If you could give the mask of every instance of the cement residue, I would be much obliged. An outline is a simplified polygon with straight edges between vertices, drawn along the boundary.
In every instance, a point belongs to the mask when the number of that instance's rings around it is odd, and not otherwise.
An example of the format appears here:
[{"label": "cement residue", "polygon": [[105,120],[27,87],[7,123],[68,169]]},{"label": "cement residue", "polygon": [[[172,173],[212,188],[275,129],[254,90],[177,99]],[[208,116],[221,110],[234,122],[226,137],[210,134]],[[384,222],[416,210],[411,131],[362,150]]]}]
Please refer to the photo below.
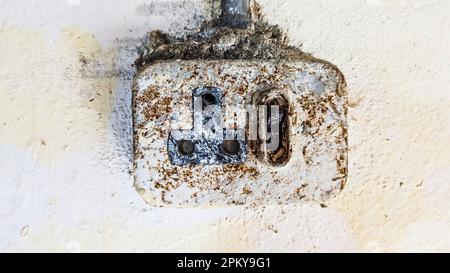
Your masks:
[{"label": "cement residue", "polygon": [[307,54],[296,48],[288,45],[288,41],[286,36],[280,28],[266,23],[258,12],[258,6],[252,6],[254,21],[248,29],[238,29],[220,26],[219,20],[215,20],[205,23],[199,31],[185,35],[184,37],[178,37],[164,33],[160,31],[153,31],[148,34],[148,43],[145,47],[143,53],[136,63],[138,68],[144,67],[147,64],[160,60],[169,60],[173,59],[190,60],[200,59],[207,60],[232,59],[284,59],[288,58],[303,59],[314,59],[311,55]]}]

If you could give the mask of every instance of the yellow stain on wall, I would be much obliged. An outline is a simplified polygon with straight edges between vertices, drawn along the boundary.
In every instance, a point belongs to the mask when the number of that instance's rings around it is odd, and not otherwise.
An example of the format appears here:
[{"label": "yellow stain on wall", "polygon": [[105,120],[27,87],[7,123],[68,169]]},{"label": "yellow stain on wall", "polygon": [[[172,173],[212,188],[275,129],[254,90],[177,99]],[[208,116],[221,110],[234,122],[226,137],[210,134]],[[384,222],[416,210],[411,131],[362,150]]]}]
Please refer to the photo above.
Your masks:
[{"label": "yellow stain on wall", "polygon": [[[440,249],[444,250],[450,247],[450,230],[447,237],[437,241],[424,241],[423,238],[431,239],[433,230],[442,224],[442,220],[450,217],[450,204],[437,196],[450,196],[450,177],[434,175],[450,173],[450,101],[441,100],[424,96],[419,96],[413,92],[400,92],[394,88],[383,93],[383,101],[371,100],[371,91],[361,95],[367,97],[360,105],[349,112],[355,118],[350,121],[349,132],[350,149],[349,156],[349,178],[345,189],[338,197],[330,203],[330,208],[335,209],[348,219],[348,223],[359,243],[360,250],[379,252],[383,251],[394,252],[411,250],[436,251]],[[419,226],[426,230],[417,230]],[[428,231],[430,235],[424,236]]]},{"label": "yellow stain on wall", "polygon": [[111,105],[118,77],[111,73],[97,74],[89,70],[89,65],[100,64],[103,70],[114,71],[115,50],[104,50],[92,35],[76,27],[62,29],[59,39],[53,44],[49,44],[43,33],[19,28],[0,28],[2,60],[0,64],[0,125],[0,144],[5,145],[11,144],[26,150],[33,154],[39,164],[51,164],[70,154],[85,151],[92,151],[102,142],[107,141],[106,132],[111,110]]}]

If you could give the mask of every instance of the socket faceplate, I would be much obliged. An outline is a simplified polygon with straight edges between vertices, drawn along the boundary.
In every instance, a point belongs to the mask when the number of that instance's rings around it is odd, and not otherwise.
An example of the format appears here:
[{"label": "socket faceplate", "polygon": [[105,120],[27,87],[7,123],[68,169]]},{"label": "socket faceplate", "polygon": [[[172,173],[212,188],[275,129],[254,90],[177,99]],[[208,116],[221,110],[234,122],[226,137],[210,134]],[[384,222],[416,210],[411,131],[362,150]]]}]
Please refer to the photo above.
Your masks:
[{"label": "socket faceplate", "polygon": [[[148,65],[137,75],[133,92],[134,144],[134,169],[135,187],[147,202],[155,206],[186,207],[204,205],[226,205],[235,204],[260,205],[312,201],[323,203],[338,193],[347,181],[347,98],[344,76],[331,64],[315,60],[281,60],[198,60],[194,61],[178,60],[159,61]],[[289,105],[288,118],[289,159],[282,165],[271,165],[249,150],[245,152],[245,159],[236,164],[195,164],[173,164],[170,155],[170,138],[174,131],[192,132],[194,122],[192,109],[194,89],[212,87],[221,90],[222,117],[225,128],[246,128],[248,134],[249,123],[248,116],[242,113],[257,92],[272,89],[284,97]]]}]

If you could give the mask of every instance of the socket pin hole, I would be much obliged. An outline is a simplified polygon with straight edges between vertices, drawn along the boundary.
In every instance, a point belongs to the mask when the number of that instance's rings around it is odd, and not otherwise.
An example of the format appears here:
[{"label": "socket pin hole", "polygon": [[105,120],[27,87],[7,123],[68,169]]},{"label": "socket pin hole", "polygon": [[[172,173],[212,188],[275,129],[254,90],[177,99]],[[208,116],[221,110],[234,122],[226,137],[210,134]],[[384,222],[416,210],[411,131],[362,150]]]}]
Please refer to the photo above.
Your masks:
[{"label": "socket pin hole", "polygon": [[216,96],[210,93],[205,93],[201,95],[202,103],[202,108],[204,109],[209,106],[212,105],[217,105],[218,103]]},{"label": "socket pin hole", "polygon": [[178,145],[178,149],[180,153],[180,154],[185,155],[192,155],[194,151],[194,144],[192,141],[186,140],[181,140],[183,141],[179,141]]},{"label": "socket pin hole", "polygon": [[240,148],[240,143],[236,140],[226,140],[222,142],[221,147],[223,152],[229,155],[236,155],[239,153],[241,146]]}]

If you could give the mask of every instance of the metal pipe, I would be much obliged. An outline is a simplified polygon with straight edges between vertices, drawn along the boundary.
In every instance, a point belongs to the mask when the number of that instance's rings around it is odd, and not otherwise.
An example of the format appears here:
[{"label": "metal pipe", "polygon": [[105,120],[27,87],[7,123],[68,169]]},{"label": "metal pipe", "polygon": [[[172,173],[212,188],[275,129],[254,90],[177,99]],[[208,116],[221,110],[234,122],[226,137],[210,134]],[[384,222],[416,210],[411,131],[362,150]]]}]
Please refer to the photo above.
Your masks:
[{"label": "metal pipe", "polygon": [[221,0],[221,8],[220,25],[229,27],[234,28],[239,28],[243,29],[247,28],[251,21],[250,16],[250,0]]}]

